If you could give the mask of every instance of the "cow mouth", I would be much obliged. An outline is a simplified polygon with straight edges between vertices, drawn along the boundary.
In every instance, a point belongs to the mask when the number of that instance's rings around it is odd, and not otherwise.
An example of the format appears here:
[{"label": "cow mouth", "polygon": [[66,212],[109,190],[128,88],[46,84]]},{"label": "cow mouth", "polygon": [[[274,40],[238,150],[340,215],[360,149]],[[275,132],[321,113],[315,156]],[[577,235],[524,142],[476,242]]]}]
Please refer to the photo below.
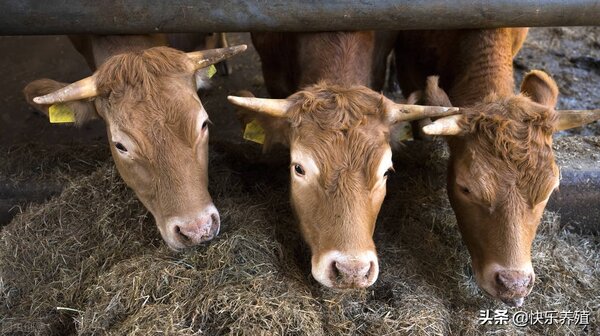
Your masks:
[{"label": "cow mouth", "polygon": [[517,297],[519,298],[504,299],[500,299],[502,302],[509,306],[518,308],[522,306],[524,302],[524,297]]},{"label": "cow mouth", "polygon": [[521,297],[503,298],[498,296],[492,295],[492,294],[488,292],[489,291],[478,284],[477,283],[478,286],[481,290],[484,296],[494,300],[498,300],[511,307],[518,308],[522,306],[524,302],[524,300],[526,296]]}]

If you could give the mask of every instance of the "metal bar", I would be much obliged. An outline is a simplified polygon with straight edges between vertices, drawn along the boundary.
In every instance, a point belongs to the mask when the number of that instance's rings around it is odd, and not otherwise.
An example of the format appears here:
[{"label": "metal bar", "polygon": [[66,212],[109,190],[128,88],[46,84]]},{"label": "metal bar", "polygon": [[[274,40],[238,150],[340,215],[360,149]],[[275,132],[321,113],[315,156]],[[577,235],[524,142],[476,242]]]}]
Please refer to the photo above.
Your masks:
[{"label": "metal bar", "polygon": [[[558,212],[561,217],[561,222],[568,223],[578,231],[587,234],[600,234],[600,169],[589,168],[581,169],[575,169],[571,167],[561,168],[561,175],[560,188],[552,194],[547,206],[549,210]],[[581,159],[576,162],[586,161]]]},{"label": "metal bar", "polygon": [[93,33],[98,34],[130,34],[171,32],[290,31],[383,30],[483,28],[531,26],[575,26],[600,25],[600,0],[420,0],[369,0],[353,1],[331,0],[203,0],[5,0],[0,2],[0,35],[61,34]]}]

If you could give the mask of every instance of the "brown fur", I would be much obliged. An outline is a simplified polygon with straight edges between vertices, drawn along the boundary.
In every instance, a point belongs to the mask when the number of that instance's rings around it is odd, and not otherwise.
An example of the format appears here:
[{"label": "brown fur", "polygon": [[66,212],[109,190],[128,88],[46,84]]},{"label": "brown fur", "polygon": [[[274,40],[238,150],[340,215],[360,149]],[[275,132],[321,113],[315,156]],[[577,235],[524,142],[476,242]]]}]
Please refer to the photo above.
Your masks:
[{"label": "brown fur", "polygon": [[[449,50],[439,49],[415,72],[409,72],[404,81],[405,86],[418,85],[419,73],[434,72],[441,74],[440,81],[428,79],[424,96],[426,104],[460,106],[465,116],[461,122],[462,134],[448,138],[451,152],[448,179],[448,192],[464,240],[470,252],[476,277],[480,286],[494,296],[509,302],[527,295],[533,283],[523,277],[534,277],[530,270],[531,245],[547,199],[557,184],[558,172],[552,149],[552,134],[558,117],[554,107],[557,100],[558,90],[553,80],[543,72],[535,71],[527,75],[522,83],[522,95],[514,95],[512,59],[527,34],[525,29],[497,29],[459,32],[429,32],[423,45],[430,46],[442,39]],[[509,291],[499,285],[494,273],[488,273],[495,267],[501,267],[511,274],[520,274],[517,283],[529,285]],[[401,58],[407,61],[420,62],[412,51],[407,51]],[[440,64],[452,67],[448,69],[439,68]]]},{"label": "brown fur", "polygon": [[105,98],[102,109],[112,114],[110,117],[122,124],[133,123],[143,132],[140,136],[150,137],[149,142],[155,142],[159,140],[158,133],[146,133],[145,130],[153,129],[157,131],[154,125],[158,123],[167,127],[171,133],[179,137],[183,142],[194,143],[196,114],[193,108],[193,102],[179,97],[179,85],[173,86],[173,82],[169,79],[177,79],[190,86],[194,86],[191,75],[193,71],[193,64],[183,52],[165,47],[156,47],[151,49],[113,56],[96,71],[99,95]]},{"label": "brown fur", "polygon": [[324,81],[334,84],[345,85],[364,85],[377,91],[382,88],[385,75],[387,57],[393,46],[396,33],[366,31],[361,32],[301,33],[252,33],[252,41],[261,59],[263,74],[269,94],[274,98],[285,98],[302,88]]},{"label": "brown fur", "polygon": [[[183,52],[163,46],[146,49],[149,43],[156,40],[151,37],[114,37],[94,37],[89,42],[95,52],[100,46],[102,51],[94,54],[94,59],[106,59],[95,73],[98,94],[95,98],[65,103],[74,111],[77,125],[97,116],[105,121],[112,154],[121,177],[136,193],[142,202],[153,214],[164,238],[172,248],[180,248],[198,243],[198,241],[182,238],[176,229],[166,224],[180,218],[179,227],[193,230],[207,221],[207,215],[198,215],[207,209],[214,209],[207,187],[208,130],[198,128],[200,118],[208,118],[196,94],[195,74],[193,64]],[[33,97],[51,92],[66,85],[48,80],[38,80],[25,87],[26,98],[32,103]],[[127,150],[125,155],[114,147],[124,144]],[[48,106],[33,104],[47,114]],[[119,53],[106,57],[112,51]]]},{"label": "brown fur", "polygon": [[[389,149],[389,124],[384,115],[382,95],[367,88],[382,85],[386,58],[391,47],[385,48],[386,39],[373,32],[339,32],[335,33],[252,33],[253,42],[261,58],[266,86],[272,96],[279,98],[287,97],[294,104],[286,113],[284,120],[254,113],[249,119],[257,119],[266,130],[266,146],[270,146],[274,139],[290,146],[292,159],[291,176],[291,200],[303,234],[313,254],[313,270],[335,267],[336,262],[326,261],[325,253],[336,251],[350,258],[369,252],[376,252],[372,237],[376,218],[385,194],[385,177],[376,174],[383,156]],[[374,281],[376,273],[368,275],[369,281],[344,281],[344,273],[339,277],[318,273],[325,278],[332,279],[332,285],[338,287],[366,286]],[[293,166],[307,162],[293,162],[295,157],[314,162],[320,174],[315,178],[311,167],[307,167],[306,176],[298,177]]]},{"label": "brown fur", "polygon": [[408,93],[425,88],[426,77],[434,75],[440,77],[440,86],[447,94],[454,105],[464,107],[480,102],[488,95],[493,92],[501,96],[513,95],[514,91],[512,60],[520,48],[527,33],[527,28],[503,28],[501,29],[441,31],[400,31],[395,50],[398,78],[403,92]]},{"label": "brown fur", "polygon": [[[514,179],[521,196],[531,206],[538,204],[554,188],[555,167],[553,167],[554,157],[552,149],[552,136],[557,115],[554,109],[535,104],[523,96],[500,99],[493,95],[486,98],[483,102],[465,110],[466,118],[462,126],[468,134],[466,141],[470,142],[475,156],[487,160],[487,162],[497,174],[498,182]],[[500,183],[495,187],[500,187]]]},{"label": "brown fur", "polygon": [[[44,78],[36,80],[27,84],[23,91],[23,93],[28,103],[39,111],[46,115],[49,115],[49,105],[41,105],[33,102],[33,99],[38,96],[47,94],[58,90],[68,85],[67,83],[63,83]],[[81,126],[86,123],[99,117],[93,104],[86,100],[81,100],[79,101],[72,101],[63,103],[68,106],[71,111],[74,111],[75,117],[75,126]]]},{"label": "brown fur", "polygon": [[[298,103],[288,110],[287,117],[291,126],[291,139],[297,139],[313,153],[321,171],[321,183],[327,192],[334,192],[340,188],[340,179],[345,171],[360,171],[365,168],[360,175],[361,179],[367,177],[367,185],[372,186],[372,181],[381,153],[381,144],[389,142],[389,131],[384,123],[385,119],[382,96],[366,88],[359,86],[341,86],[319,83],[289,97]],[[332,151],[331,148],[340,148]]]},{"label": "brown fur", "polygon": [[[527,75],[529,80],[524,82],[523,94],[502,98],[493,92],[476,105],[461,109],[464,118],[460,124],[464,132],[460,141],[468,142],[473,152],[472,157],[486,162],[481,164],[486,170],[491,168],[497,175],[494,187],[484,186],[485,181],[474,181],[490,203],[495,203],[495,192],[489,191],[500,188],[501,183],[515,179],[520,195],[531,206],[537,204],[553,190],[556,170],[552,148],[552,136],[558,115],[552,107],[557,101],[558,90],[554,82],[546,73],[535,71]],[[432,105],[451,106],[448,96],[437,85],[437,77],[430,77],[424,95],[425,102]],[[451,143],[458,140],[450,138]]]},{"label": "brown fur", "polygon": [[[312,157],[320,173],[308,186],[300,182],[292,175],[291,197],[295,212],[299,220],[302,233],[311,248],[313,256],[313,269],[325,254],[332,251],[339,251],[349,256],[376,250],[372,239],[376,218],[385,194],[385,180],[381,186],[382,176],[376,175],[377,169],[386,150],[389,150],[389,129],[382,110],[382,96],[362,86],[344,87],[321,83],[307,88],[289,98],[298,102],[288,110],[290,127],[289,137],[292,150],[292,161],[296,151]],[[352,282],[345,281],[345,276],[341,276],[333,285],[341,288],[359,286]]]}]

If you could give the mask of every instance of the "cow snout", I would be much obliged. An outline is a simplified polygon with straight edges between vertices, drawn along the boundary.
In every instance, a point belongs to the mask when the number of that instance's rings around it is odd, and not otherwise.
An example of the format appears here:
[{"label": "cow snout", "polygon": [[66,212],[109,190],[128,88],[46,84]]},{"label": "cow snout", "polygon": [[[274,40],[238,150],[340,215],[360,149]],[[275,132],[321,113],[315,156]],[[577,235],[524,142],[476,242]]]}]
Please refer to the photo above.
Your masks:
[{"label": "cow snout", "polygon": [[378,274],[378,262],[375,253],[367,253],[359,255],[349,255],[333,252],[321,257],[317,265],[313,265],[313,275],[315,279],[324,285],[329,287],[341,289],[350,288],[364,288],[370,286],[376,281]]},{"label": "cow snout", "polygon": [[361,288],[369,286],[369,279],[371,271],[373,267],[373,262],[360,260],[345,260],[343,261],[334,261],[332,267],[332,275],[331,273],[332,280],[338,288],[352,288],[354,287]]},{"label": "cow snout", "polygon": [[212,206],[196,216],[184,218],[173,218],[167,222],[167,229],[169,233],[170,239],[166,239],[170,247],[176,250],[197,245],[211,240],[219,233],[220,227],[220,218],[217,210]]},{"label": "cow snout", "polygon": [[520,307],[523,303],[524,299],[531,291],[534,281],[534,277],[533,273],[523,271],[503,270],[495,273],[495,285],[498,298],[506,304],[515,307]]},{"label": "cow snout", "polygon": [[217,213],[213,213],[180,225],[175,225],[174,229],[179,238],[184,244],[193,246],[210,240],[214,238],[218,232],[220,225],[218,215]]}]

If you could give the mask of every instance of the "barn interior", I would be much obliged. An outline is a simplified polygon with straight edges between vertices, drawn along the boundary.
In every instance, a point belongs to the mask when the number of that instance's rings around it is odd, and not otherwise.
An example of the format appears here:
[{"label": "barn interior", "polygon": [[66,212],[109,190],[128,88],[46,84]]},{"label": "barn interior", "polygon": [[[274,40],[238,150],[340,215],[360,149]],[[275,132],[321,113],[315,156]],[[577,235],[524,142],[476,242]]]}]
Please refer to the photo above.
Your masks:
[{"label": "barn interior", "polygon": [[[375,235],[381,270],[377,283],[366,290],[334,291],[322,287],[310,275],[309,253],[302,242],[288,200],[288,153],[282,148],[262,156],[259,145],[243,140],[234,108],[226,102],[226,95],[244,89],[266,98],[258,54],[252,49],[249,34],[229,34],[229,44],[248,43],[249,51],[229,61],[233,71],[229,76],[218,72],[210,88],[199,95],[213,123],[210,130],[210,191],[223,219],[221,233],[214,241],[181,253],[172,252],[163,244],[152,218],[118,176],[109,154],[103,122],[97,121],[81,128],[53,124],[26,104],[21,91],[28,82],[42,77],[71,82],[92,74],[86,64],[64,36],[28,36],[0,37],[3,106],[0,117],[0,332],[30,330],[38,334],[147,334],[161,331],[171,334],[279,334],[318,335],[458,334],[477,335],[484,333],[551,335],[600,333],[600,127],[598,123],[556,135],[554,147],[562,174],[561,188],[552,197],[533,246],[533,264],[538,280],[522,311],[590,311],[589,325],[480,325],[477,318],[482,311],[508,308],[484,295],[477,287],[470,269],[468,253],[460,238],[445,189],[447,149],[442,140],[405,142],[393,153],[397,173],[388,181],[388,193],[378,219]],[[514,62],[516,83],[528,70],[541,69],[551,74],[560,87],[559,109],[591,109],[600,107],[600,96],[596,83],[600,82],[600,27],[565,27],[561,28],[533,28]],[[391,96],[399,95],[392,82],[385,92]]]}]

